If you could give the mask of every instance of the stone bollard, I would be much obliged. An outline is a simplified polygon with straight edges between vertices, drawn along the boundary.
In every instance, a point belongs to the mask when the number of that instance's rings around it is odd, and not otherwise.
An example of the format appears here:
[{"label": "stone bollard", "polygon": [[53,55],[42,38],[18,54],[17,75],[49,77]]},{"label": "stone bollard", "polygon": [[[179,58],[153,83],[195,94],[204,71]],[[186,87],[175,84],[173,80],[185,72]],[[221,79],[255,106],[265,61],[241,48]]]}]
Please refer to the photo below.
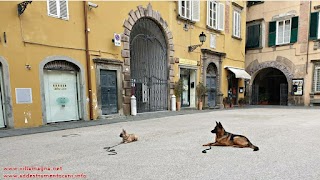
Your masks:
[{"label": "stone bollard", "polygon": [[131,114],[132,116],[136,116],[137,112],[136,99],[136,98],[133,94],[131,97]]},{"label": "stone bollard", "polygon": [[174,95],[172,95],[171,100],[171,109],[172,111],[176,111],[176,96]]}]

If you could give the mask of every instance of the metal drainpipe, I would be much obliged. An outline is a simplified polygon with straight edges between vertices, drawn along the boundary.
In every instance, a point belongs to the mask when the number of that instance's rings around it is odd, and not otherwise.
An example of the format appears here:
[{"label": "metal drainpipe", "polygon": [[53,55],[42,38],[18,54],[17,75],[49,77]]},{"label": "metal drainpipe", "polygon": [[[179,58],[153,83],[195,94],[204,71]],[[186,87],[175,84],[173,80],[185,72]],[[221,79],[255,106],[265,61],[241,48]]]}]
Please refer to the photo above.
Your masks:
[{"label": "metal drainpipe", "polygon": [[88,5],[86,1],[83,1],[84,11],[84,16],[85,34],[85,45],[86,59],[87,77],[88,88],[89,102],[89,112],[90,120],[93,120],[93,113],[92,92],[91,75],[91,71],[90,66],[91,68],[90,58],[89,49],[88,32],[88,14],[87,9],[88,11]]},{"label": "metal drainpipe", "polygon": [[[309,37],[309,33],[308,32],[307,41],[307,48],[306,63],[306,74],[308,74],[308,67],[309,61],[308,63],[309,59],[309,39],[310,41]],[[309,25],[311,22],[310,23],[311,20],[311,13],[312,5],[312,1],[309,1]]]}]

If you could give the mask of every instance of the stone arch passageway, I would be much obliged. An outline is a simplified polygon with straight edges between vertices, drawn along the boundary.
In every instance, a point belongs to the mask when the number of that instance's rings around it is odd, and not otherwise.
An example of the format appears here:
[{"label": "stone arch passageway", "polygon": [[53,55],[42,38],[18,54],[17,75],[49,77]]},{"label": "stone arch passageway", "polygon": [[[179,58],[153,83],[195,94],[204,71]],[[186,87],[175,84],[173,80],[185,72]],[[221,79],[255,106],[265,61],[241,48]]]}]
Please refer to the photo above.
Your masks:
[{"label": "stone arch passageway", "polygon": [[[132,81],[135,81],[137,86],[135,87],[137,94],[137,112],[143,112],[168,110],[169,106],[169,98],[173,93],[173,79],[174,49],[171,30],[170,31],[167,23],[158,11],[153,10],[151,4],[149,4],[146,9],[139,5],[136,10],[130,10],[128,19],[124,23],[124,32],[122,36],[123,47],[122,56],[124,59],[124,69],[123,73],[125,94],[124,95],[124,113],[129,115],[131,90],[131,86]],[[140,50],[144,47],[144,51]],[[148,46],[142,47],[147,44]],[[149,50],[145,50],[146,47]],[[158,70],[154,68],[159,68]]]},{"label": "stone arch passageway", "polygon": [[288,97],[288,83],[285,75],[279,70],[278,69],[269,67],[270,68],[265,68],[259,71],[258,73],[255,77],[253,81],[252,88],[252,104],[267,105],[287,105]]}]

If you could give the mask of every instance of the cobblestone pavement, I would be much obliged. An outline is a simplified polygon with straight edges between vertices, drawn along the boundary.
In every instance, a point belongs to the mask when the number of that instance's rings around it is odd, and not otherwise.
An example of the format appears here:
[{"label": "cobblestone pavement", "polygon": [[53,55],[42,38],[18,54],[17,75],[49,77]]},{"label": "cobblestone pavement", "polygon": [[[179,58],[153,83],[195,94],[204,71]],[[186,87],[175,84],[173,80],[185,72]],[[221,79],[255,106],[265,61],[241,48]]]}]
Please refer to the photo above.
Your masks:
[{"label": "cobblestone pavement", "polygon": [[[320,133],[319,108],[256,107],[241,109],[205,111],[198,113],[194,111],[163,115],[150,119],[150,117],[141,118],[135,117],[139,121],[131,120],[115,123],[106,123],[88,124],[79,128],[74,128],[56,131],[9,137],[0,138],[0,152],[2,156],[0,163],[0,179],[18,179],[16,178],[6,178],[7,175],[19,175],[43,177],[50,174],[56,176],[51,178],[35,178],[39,179],[60,179],[64,177],[74,179],[106,180],[141,179],[257,179],[298,179],[311,180],[320,178],[320,158],[319,153],[320,145],[319,141]],[[215,126],[215,121],[220,121],[229,132],[247,136],[253,144],[259,146],[260,150],[256,152],[246,148],[214,147],[205,154],[201,153],[203,149],[202,144],[212,141],[214,136],[209,132]],[[140,136],[139,141],[127,144],[122,144],[114,148],[118,155],[108,155],[104,147],[118,144],[122,139],[118,136],[123,128]]]}]

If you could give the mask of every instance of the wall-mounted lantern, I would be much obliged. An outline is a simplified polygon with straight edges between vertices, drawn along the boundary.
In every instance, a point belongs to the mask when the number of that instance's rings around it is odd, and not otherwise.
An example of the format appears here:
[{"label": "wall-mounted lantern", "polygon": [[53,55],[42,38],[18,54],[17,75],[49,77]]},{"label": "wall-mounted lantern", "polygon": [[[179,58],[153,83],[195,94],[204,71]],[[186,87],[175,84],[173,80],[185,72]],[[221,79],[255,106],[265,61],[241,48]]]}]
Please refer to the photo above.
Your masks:
[{"label": "wall-mounted lantern", "polygon": [[32,1],[24,1],[20,3],[17,5],[18,16],[19,14],[19,17],[22,13],[23,15],[23,13],[27,7],[27,5],[32,3]]},{"label": "wall-mounted lantern", "polygon": [[193,51],[198,47],[202,46],[203,44],[206,40],[206,36],[203,32],[199,35],[199,39],[201,43],[202,44],[188,46],[188,51],[191,52]]}]

